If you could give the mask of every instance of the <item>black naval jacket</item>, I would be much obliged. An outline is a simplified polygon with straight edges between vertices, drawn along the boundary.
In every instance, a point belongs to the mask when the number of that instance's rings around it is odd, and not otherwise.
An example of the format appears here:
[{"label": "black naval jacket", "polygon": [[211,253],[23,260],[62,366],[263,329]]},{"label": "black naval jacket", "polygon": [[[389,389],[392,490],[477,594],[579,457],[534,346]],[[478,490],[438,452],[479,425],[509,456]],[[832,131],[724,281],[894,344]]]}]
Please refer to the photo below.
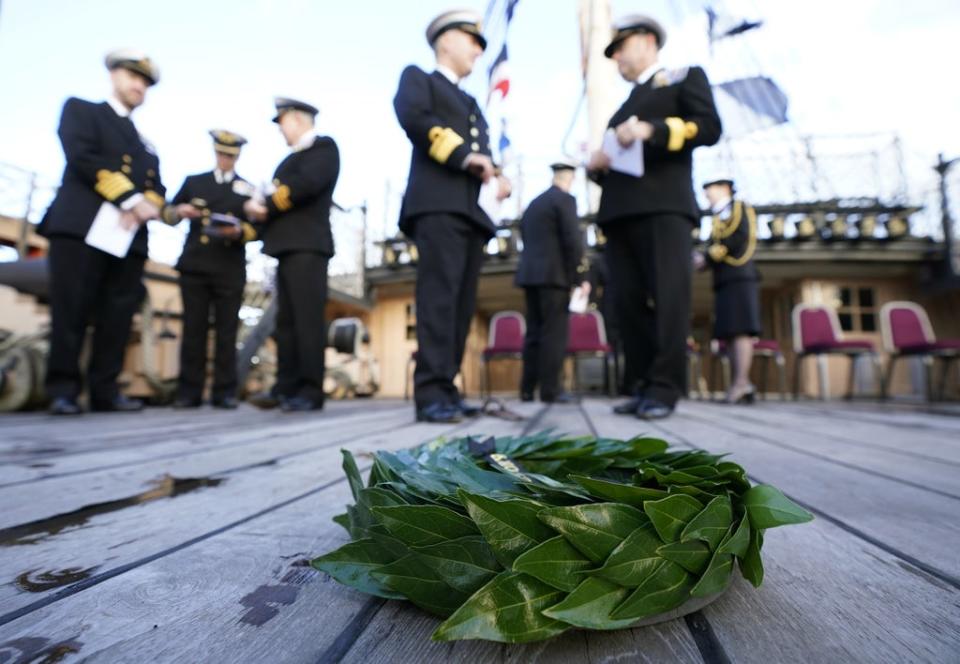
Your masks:
[{"label": "black naval jacket", "polygon": [[715,144],[721,136],[721,122],[715,106],[709,81],[701,67],[692,67],[678,70],[660,70],[645,83],[636,85],[627,99],[611,119],[608,126],[614,128],[632,116],[651,123],[654,128],[653,136],[643,144],[644,175],[639,178],[612,170],[597,179],[603,190],[596,222],[602,226],[625,217],[636,217],[654,214],[676,214],[687,217],[695,224],[699,218],[699,209],[692,185],[692,152],[695,147]]},{"label": "black naval jacket", "polygon": [[[232,181],[220,183],[216,181],[214,171],[188,176],[172,201],[173,206],[191,202],[203,211],[204,217],[190,220],[190,228],[180,258],[176,266],[179,271],[204,274],[238,271],[241,275],[245,274],[245,243],[256,238],[256,232],[253,226],[244,220],[245,216],[243,205],[252,196],[254,189],[250,183],[234,173]],[[210,226],[210,213],[228,214],[241,220],[243,235],[236,239],[228,239],[211,236],[203,231]],[[165,210],[165,217],[172,211],[171,207]],[[180,220],[171,218],[175,222]]]},{"label": "black naval jacket", "polygon": [[760,275],[753,260],[757,244],[757,221],[754,209],[742,201],[734,199],[720,214],[713,216],[710,242],[706,254],[706,259],[713,272],[713,287],[717,289],[728,283],[739,281],[759,281]]},{"label": "black naval jacket", "polygon": [[431,213],[450,213],[465,217],[489,238],[494,235],[494,223],[478,204],[481,181],[461,167],[469,153],[492,154],[487,123],[476,100],[438,72],[428,74],[412,64],[403,71],[393,105],[399,122],[413,145],[410,170],[400,216],[399,227],[407,236],[415,237],[416,217]]},{"label": "black naval jacket", "polygon": [[330,211],[333,204],[333,193],[339,174],[340,164],[338,148],[333,138],[318,135],[309,147],[292,152],[280,163],[275,172],[273,182],[276,190],[266,201],[268,217],[261,227],[260,236],[263,241],[263,252],[271,256],[277,257],[289,252],[311,252],[330,257],[335,253],[330,223]]},{"label": "black naval jacket", "polygon": [[[164,204],[165,189],[160,180],[158,157],[151,146],[143,141],[130,119],[119,116],[107,102],[97,103],[71,97],[64,103],[58,133],[65,153],[66,163],[60,188],[42,220],[39,231],[46,237],[62,237],[85,238],[101,205],[106,201],[119,205],[138,192],[162,210]],[[131,255],[147,256],[147,228],[144,224],[138,231],[130,248]]]},{"label": "black naval jacket", "polygon": [[521,287],[548,286],[567,288],[578,282],[578,268],[583,257],[583,241],[579,226],[575,197],[554,185],[531,201],[522,217],[520,226],[524,249],[520,257],[514,284]]}]

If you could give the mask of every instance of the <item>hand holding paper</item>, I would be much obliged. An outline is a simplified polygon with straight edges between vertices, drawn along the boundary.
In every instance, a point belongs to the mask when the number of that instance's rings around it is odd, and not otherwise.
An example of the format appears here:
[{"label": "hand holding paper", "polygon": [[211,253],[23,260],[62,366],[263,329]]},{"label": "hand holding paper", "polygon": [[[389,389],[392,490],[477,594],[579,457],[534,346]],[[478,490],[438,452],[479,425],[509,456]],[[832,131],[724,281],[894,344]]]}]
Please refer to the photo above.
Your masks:
[{"label": "hand holding paper", "polygon": [[611,128],[604,135],[602,146],[602,150],[609,159],[609,169],[640,178],[644,174],[643,147],[642,140],[635,140],[627,146],[623,146],[618,139],[618,132]]}]

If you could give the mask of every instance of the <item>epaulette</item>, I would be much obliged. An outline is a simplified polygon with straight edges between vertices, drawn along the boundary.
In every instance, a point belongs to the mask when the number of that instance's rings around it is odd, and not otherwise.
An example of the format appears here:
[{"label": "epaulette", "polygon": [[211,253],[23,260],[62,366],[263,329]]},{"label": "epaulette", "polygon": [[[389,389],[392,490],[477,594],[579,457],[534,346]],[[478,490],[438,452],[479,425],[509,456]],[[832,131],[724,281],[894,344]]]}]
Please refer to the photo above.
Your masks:
[{"label": "epaulette", "polygon": [[678,84],[685,80],[689,71],[689,66],[675,69],[665,69],[658,72],[653,79],[653,87],[658,88]]}]

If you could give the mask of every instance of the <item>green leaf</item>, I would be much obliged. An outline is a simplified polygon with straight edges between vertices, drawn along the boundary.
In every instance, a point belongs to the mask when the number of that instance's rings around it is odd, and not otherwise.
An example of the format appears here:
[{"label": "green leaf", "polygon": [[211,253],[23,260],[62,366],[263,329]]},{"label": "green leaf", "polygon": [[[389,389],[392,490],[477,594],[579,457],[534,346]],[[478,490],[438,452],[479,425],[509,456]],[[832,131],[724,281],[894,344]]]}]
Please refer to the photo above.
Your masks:
[{"label": "green leaf", "polygon": [[488,544],[480,536],[472,536],[412,549],[430,565],[440,578],[453,588],[469,594],[474,592],[503,570]]},{"label": "green leaf", "polygon": [[693,577],[680,566],[664,559],[655,572],[612,612],[611,618],[617,620],[629,619],[636,620],[674,609],[684,603],[689,597],[689,592],[695,583]]},{"label": "green leaf", "polygon": [[668,443],[661,439],[644,437],[640,437],[629,440],[631,451],[620,454],[638,460],[646,458],[650,456],[664,452],[668,447]]},{"label": "green leaf", "polygon": [[335,516],[331,519],[336,523],[342,527],[347,530],[347,532],[353,535],[350,523],[349,515],[348,513],[344,513]]},{"label": "green leaf", "polygon": [[700,575],[708,564],[711,558],[710,550],[703,542],[696,540],[685,542],[675,542],[661,546],[657,549],[657,553],[663,558],[678,564],[685,569],[693,574]]},{"label": "green leaf", "polygon": [[552,508],[541,511],[539,516],[542,521],[563,535],[575,547],[595,563],[603,562],[617,546],[632,532],[649,522],[644,513],[632,507],[615,503],[598,503],[592,504]]},{"label": "green leaf", "polygon": [[706,542],[711,550],[715,550],[731,527],[733,517],[731,500],[726,496],[718,496],[707,504],[703,510],[687,523],[680,536],[681,542],[697,539]]},{"label": "green leaf", "polygon": [[611,613],[629,594],[629,590],[604,579],[593,577],[589,577],[577,586],[578,587],[559,603],[544,610],[543,614],[577,627],[588,629],[608,630],[625,628],[636,622],[634,619],[614,620],[609,617]]},{"label": "green leaf", "polygon": [[408,504],[395,492],[383,488],[375,487],[364,488],[359,491],[358,503],[362,504],[368,507],[388,507]]},{"label": "green leaf", "polygon": [[681,494],[677,494],[657,501],[647,501],[644,505],[644,511],[649,517],[660,537],[666,543],[677,541],[686,524],[704,508],[703,504],[693,497]]},{"label": "green leaf", "polygon": [[609,556],[602,567],[590,573],[591,576],[601,577],[626,588],[636,588],[648,577],[656,571],[663,560],[657,551],[663,544],[652,525],[648,524],[633,531]]},{"label": "green leaf", "polygon": [[719,547],[719,552],[732,554],[740,558],[745,557],[749,544],[751,530],[749,524],[749,520],[745,515],[740,520],[739,525],[731,525],[731,531]]},{"label": "green leaf", "polygon": [[431,637],[437,641],[449,641],[461,639],[484,639],[508,643],[520,643],[541,640],[561,633],[569,627],[564,623],[544,615],[541,611],[555,604],[563,597],[564,593],[530,576],[515,572],[503,572],[478,591],[437,628]]},{"label": "green leaf", "polygon": [[416,605],[424,610],[441,617],[448,617],[469,598],[469,594],[456,590],[444,582],[425,559],[416,554],[411,554],[371,572],[371,576],[394,591],[400,593]]},{"label": "green leaf", "polygon": [[402,599],[403,595],[391,590],[371,575],[371,572],[394,561],[394,556],[372,540],[363,539],[348,543],[338,549],[312,560],[311,565],[315,568],[328,574],[339,582],[362,592],[385,598]]},{"label": "green leaf", "polygon": [[784,525],[808,522],[814,519],[813,515],[789,499],[776,488],[769,485],[757,485],[742,495],[742,502],[747,511],[752,529],[761,530]]},{"label": "green leaf", "polygon": [[692,597],[707,597],[725,590],[730,580],[733,567],[734,555],[717,552],[713,556],[707,569],[690,592]]},{"label": "green leaf", "polygon": [[625,503],[641,509],[646,500],[658,500],[668,496],[667,492],[659,489],[653,489],[627,484],[576,475],[571,475],[570,479],[576,482],[587,490],[591,495],[608,501]]},{"label": "green leaf", "polygon": [[591,561],[586,558],[562,536],[557,536],[538,545],[517,557],[513,563],[513,570],[532,576],[555,588],[569,592],[575,589],[581,580],[581,573],[593,567]]},{"label": "green leaf", "polygon": [[755,587],[760,587],[763,581],[764,575],[764,570],[760,553],[763,541],[763,536],[762,531],[753,529],[750,533],[750,541],[746,553],[743,557],[738,558],[738,565],[742,575],[746,579]]},{"label": "green leaf", "polygon": [[375,507],[371,510],[379,517],[392,535],[409,546],[424,546],[458,538],[477,534],[477,529],[469,519],[445,507],[426,505],[403,505],[390,507]]},{"label": "green leaf", "polygon": [[460,491],[459,496],[474,523],[493,550],[498,560],[508,570],[519,555],[556,535],[553,531],[542,523],[536,515],[544,508],[540,504],[530,500],[519,499],[497,500]]},{"label": "green leaf", "polygon": [[342,467],[347,477],[350,488],[355,502],[359,502],[360,498],[360,491],[364,488],[364,484],[359,469],[351,452],[345,449],[341,449],[343,459],[342,463]]}]

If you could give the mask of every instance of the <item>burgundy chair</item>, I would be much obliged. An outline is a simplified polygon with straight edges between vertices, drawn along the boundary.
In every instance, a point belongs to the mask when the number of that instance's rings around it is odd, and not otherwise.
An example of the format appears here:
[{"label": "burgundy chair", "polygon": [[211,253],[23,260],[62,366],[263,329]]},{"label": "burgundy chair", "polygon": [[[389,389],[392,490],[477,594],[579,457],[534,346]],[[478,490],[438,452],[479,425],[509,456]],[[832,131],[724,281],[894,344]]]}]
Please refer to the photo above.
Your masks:
[{"label": "burgundy chair", "polygon": [[920,305],[907,301],[893,301],[885,304],[881,309],[880,314],[883,345],[890,358],[885,379],[885,384],[888,391],[896,361],[905,357],[917,357],[922,359],[925,372],[927,396],[928,400],[933,400],[935,396],[932,387],[932,371],[935,360],[941,360],[941,374],[936,396],[942,399],[945,394],[947,375],[951,363],[960,357],[960,339],[951,339],[937,340],[925,310]]},{"label": "burgundy chair", "polygon": [[483,383],[481,387],[481,395],[489,394],[491,381],[489,365],[491,360],[507,358],[522,359],[522,355],[526,326],[525,318],[521,313],[514,311],[505,311],[497,313],[491,318],[488,337],[488,344],[482,354],[482,361],[484,366],[483,377]]},{"label": "burgundy chair", "polygon": [[880,397],[884,396],[885,388],[878,354],[874,344],[868,340],[855,340],[843,339],[836,311],[821,305],[797,304],[792,311],[794,348],[797,357],[794,378],[794,398],[798,400],[803,361],[808,356],[817,356],[821,398],[826,398],[828,391],[826,378],[827,374],[826,355],[840,355],[851,358],[847,393],[844,398],[852,398],[854,390],[855,368],[857,359],[864,356],[870,359],[874,367],[879,386]]},{"label": "burgundy chair", "polygon": [[581,314],[570,313],[568,321],[568,338],[566,350],[566,355],[574,358],[574,380],[575,390],[579,393],[579,381],[578,360],[583,357],[597,357],[602,358],[604,371],[604,390],[611,395],[614,384],[610,377],[610,358],[612,354],[612,347],[608,344],[602,314],[594,309]]},{"label": "burgundy chair", "polygon": [[[760,397],[765,399],[767,388],[767,383],[771,362],[777,368],[778,384],[781,400],[786,399],[786,381],[785,358],[777,341],[772,339],[755,339],[753,346],[754,358],[763,362],[760,372],[759,391]],[[721,389],[726,390],[729,386],[731,378],[730,361],[726,342],[722,340],[712,340],[711,345],[711,353],[713,360],[710,373],[711,389],[716,385],[716,371],[718,367],[722,369],[721,374]]]}]

